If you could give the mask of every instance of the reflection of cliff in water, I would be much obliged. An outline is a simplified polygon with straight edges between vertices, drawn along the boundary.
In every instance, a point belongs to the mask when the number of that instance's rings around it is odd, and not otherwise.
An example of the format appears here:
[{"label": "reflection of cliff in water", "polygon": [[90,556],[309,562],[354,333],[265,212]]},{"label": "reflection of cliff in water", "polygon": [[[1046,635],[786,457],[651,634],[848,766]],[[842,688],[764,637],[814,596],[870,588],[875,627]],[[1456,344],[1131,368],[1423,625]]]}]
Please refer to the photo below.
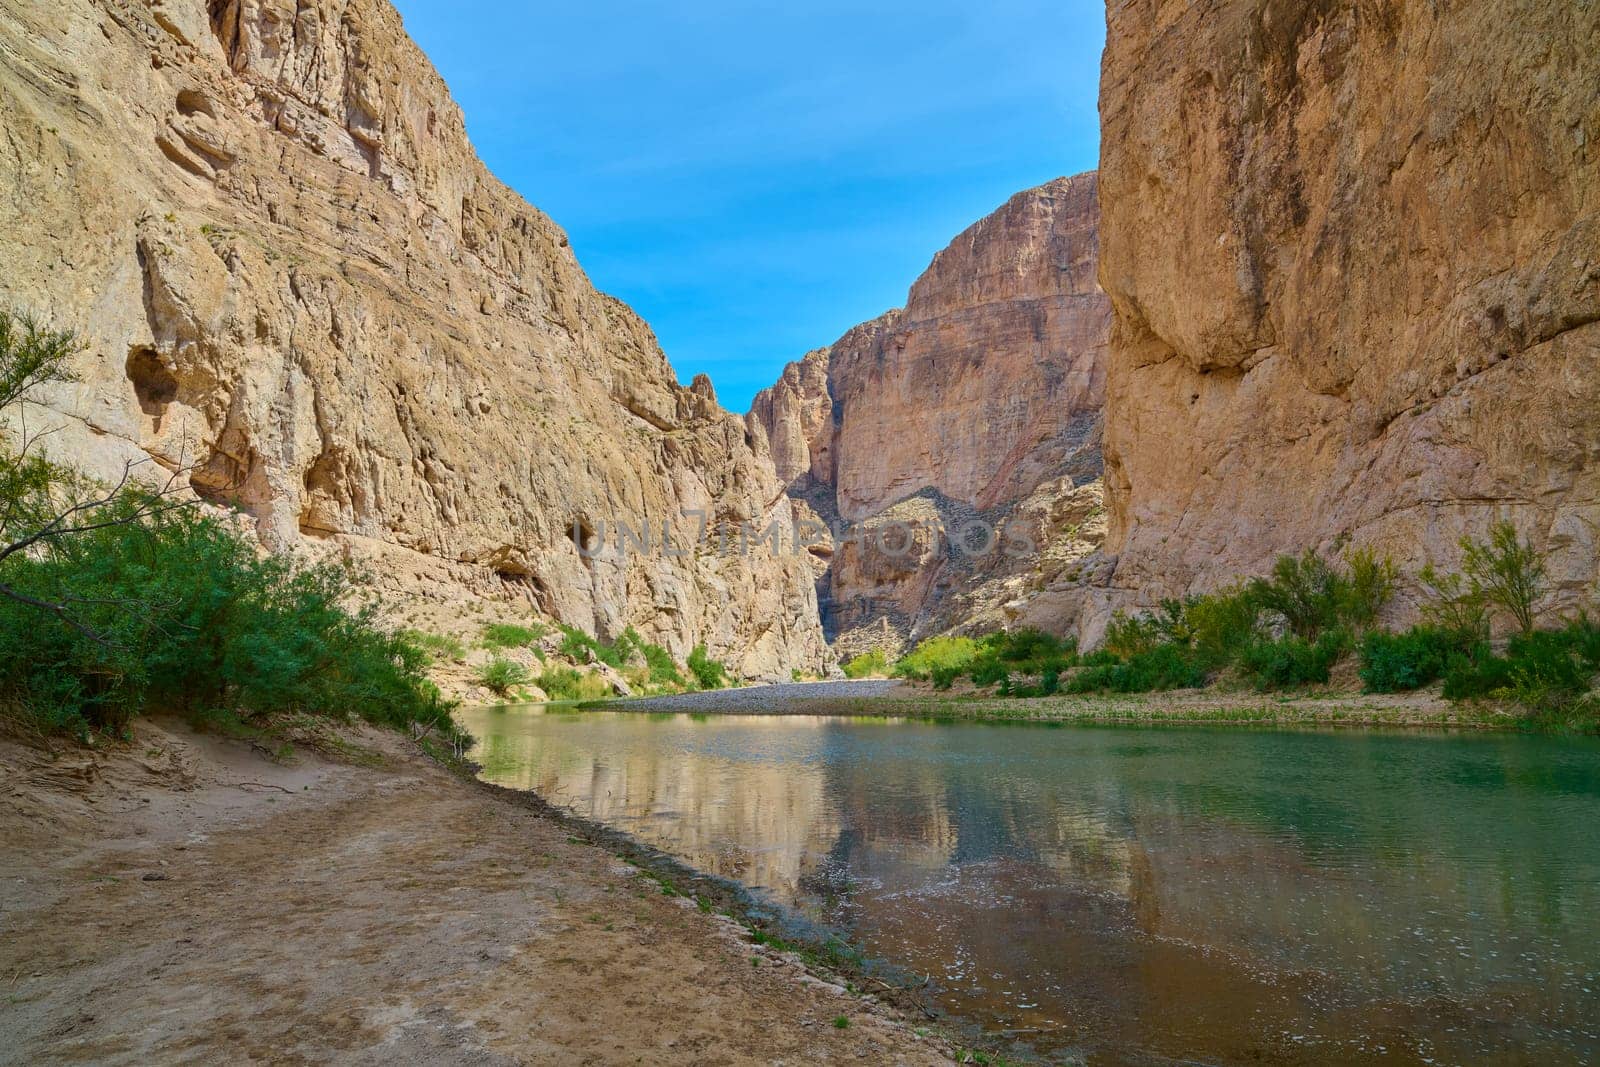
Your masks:
[{"label": "reflection of cliff in water", "polygon": [[1600,1057],[1590,1020],[1600,1017],[1600,839],[1581,830],[1600,817],[1600,747],[1581,739],[1481,738],[1189,730],[1062,730],[833,719],[483,713],[466,724],[480,738],[488,778],[534,789],[717,873],[740,878],[843,928],[869,952],[933,977],[950,1007],[1050,1035],[1052,1047],[1104,1047],[1149,1056],[1285,1063],[1452,1062],[1565,1063]]}]

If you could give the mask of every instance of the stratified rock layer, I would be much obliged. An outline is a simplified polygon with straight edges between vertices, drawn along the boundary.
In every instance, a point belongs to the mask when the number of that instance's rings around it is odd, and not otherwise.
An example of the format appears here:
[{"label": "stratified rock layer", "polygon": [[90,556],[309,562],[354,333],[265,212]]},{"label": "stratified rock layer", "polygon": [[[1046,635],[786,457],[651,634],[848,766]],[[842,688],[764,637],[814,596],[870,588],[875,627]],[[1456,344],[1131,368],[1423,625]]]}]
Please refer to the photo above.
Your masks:
[{"label": "stratified rock layer", "polygon": [[[692,510],[723,526],[790,522],[790,505],[768,463],[750,449],[742,421],[718,408],[708,381],[681,388],[649,329],[624,305],[593,290],[558,227],[494,179],[473,154],[459,109],[386,0],[15,0],[0,8],[0,299],[80,332],[82,384],[50,394],[56,455],[107,475],[146,455],[171,468],[192,465],[196,492],[243,506],[273,548],[337,550],[373,562],[385,580],[461,582],[485,592],[517,588],[558,619],[610,636],[631,624],[681,655],[701,639],[748,676],[819,668],[824,654],[810,571],[798,557],[691,551]],[[614,551],[619,522],[643,532],[673,522],[681,555]],[[606,533],[608,550],[584,559],[571,534]]]},{"label": "stratified rock layer", "polygon": [[1115,308],[1105,433],[1111,552],[1118,555],[1112,600],[1139,602],[1261,570],[1277,552],[1367,542],[1405,562],[1455,562],[1457,537],[1507,517],[1550,554],[1551,575],[1568,601],[1591,590],[1597,572],[1600,466],[1600,6],[1557,2],[1350,3],[1337,0],[1125,0],[1111,5],[1102,87],[1102,283]]},{"label": "stratified rock layer", "polygon": [[[914,283],[906,306],[848,331],[838,342],[788,366],[777,383],[757,396],[748,419],[753,434],[770,449],[780,477],[822,520],[863,524],[867,536],[816,547],[825,619],[845,650],[860,644],[896,645],[909,638],[962,625],[995,627],[1033,594],[1059,581],[1075,559],[1097,545],[1098,490],[1077,491],[1100,476],[1100,425],[1109,306],[1096,281],[1097,224],[1096,177],[1090,173],[1028,189],[958,236]],[[949,537],[975,521],[1011,530],[992,551],[963,552]],[[964,542],[974,550],[985,544],[978,530]],[[909,541],[891,525],[916,528]]]}]

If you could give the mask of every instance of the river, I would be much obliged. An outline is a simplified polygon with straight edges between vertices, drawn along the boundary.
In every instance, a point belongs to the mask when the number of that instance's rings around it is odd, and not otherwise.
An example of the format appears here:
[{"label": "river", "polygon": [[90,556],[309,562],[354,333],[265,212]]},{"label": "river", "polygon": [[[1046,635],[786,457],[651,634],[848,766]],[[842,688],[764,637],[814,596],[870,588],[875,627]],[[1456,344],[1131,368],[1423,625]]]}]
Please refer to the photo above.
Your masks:
[{"label": "river", "polygon": [[866,718],[582,712],[531,707],[463,711],[486,780],[528,790],[679,857],[700,870],[735,879],[902,968],[931,976],[944,1008],[1057,1059],[1085,1063],[1548,1064],[1600,1062],[1600,740],[1507,735],[960,724]]}]

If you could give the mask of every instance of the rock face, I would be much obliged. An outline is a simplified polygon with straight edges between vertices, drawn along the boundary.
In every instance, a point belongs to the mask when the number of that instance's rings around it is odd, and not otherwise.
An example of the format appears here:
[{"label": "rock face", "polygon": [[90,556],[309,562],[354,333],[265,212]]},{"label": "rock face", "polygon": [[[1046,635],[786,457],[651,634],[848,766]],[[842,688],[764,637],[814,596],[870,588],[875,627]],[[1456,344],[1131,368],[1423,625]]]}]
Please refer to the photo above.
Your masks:
[{"label": "rock face", "polygon": [[1600,46],[1600,5],[1566,2],[1349,3],[1344,0],[1128,0],[1110,5],[1102,90],[1102,283],[1115,308],[1105,433],[1114,599],[1142,601],[1261,570],[1280,551],[1370,543],[1401,561],[1455,563],[1457,537],[1507,517],[1550,553],[1551,574],[1568,600],[1593,590],[1600,528]]},{"label": "rock face", "polygon": [[[81,383],[48,396],[55,455],[106,475],[141,457],[191,472],[196,493],[242,506],[272,548],[338,551],[376,564],[382,578],[463,583],[485,594],[518,590],[557,618],[609,637],[631,623],[681,656],[700,640],[746,675],[783,676],[823,664],[811,572],[799,557],[692,550],[696,510],[715,528],[790,522],[790,505],[768,462],[751,449],[741,420],[719,409],[708,380],[681,388],[648,327],[626,307],[590,286],[559,228],[493,178],[473,154],[458,107],[385,0],[14,0],[0,10],[0,299],[82,335]],[[677,555],[614,550],[619,522],[638,532],[672,523]],[[575,541],[605,535],[605,550],[589,559]]]},{"label": "rock face", "polygon": [[[747,420],[760,448],[764,441],[791,493],[826,523],[859,524],[858,536],[816,546],[825,623],[846,650],[862,643],[895,646],[912,637],[961,625],[996,625],[1038,591],[1058,582],[1097,542],[1098,488],[1079,490],[1100,477],[1100,423],[1110,306],[1098,288],[1096,176],[1090,173],[1028,189],[957,237],[913,285],[906,307],[854,328],[828,349],[819,349],[786,368],[777,384],[757,396]],[[993,550],[985,551],[981,527],[954,545],[951,537],[975,522],[1006,530]]]}]

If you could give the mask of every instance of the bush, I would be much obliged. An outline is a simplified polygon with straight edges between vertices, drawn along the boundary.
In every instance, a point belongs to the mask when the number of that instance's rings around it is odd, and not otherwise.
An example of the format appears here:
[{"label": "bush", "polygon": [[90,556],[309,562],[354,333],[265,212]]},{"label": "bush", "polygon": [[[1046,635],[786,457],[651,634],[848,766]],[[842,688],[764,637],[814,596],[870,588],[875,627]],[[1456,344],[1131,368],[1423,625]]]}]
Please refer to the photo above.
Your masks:
[{"label": "bush", "polygon": [[938,636],[924,640],[894,665],[894,674],[916,680],[929,680],[934,678],[936,673],[947,674],[952,671],[951,680],[966,670],[978,653],[978,643],[969,637]]},{"label": "bush", "polygon": [[1263,608],[1247,585],[1237,585],[1213,593],[1189,598],[1184,605],[1183,620],[1185,636],[1204,662],[1219,666],[1234,660],[1242,649],[1255,642],[1261,635],[1260,616]]},{"label": "bush", "polygon": [[560,628],[564,638],[558,649],[562,655],[578,663],[589,662],[589,653],[593,652],[594,660],[619,670],[624,665],[626,657],[622,653],[627,647],[620,651],[616,646],[608,644],[572,626],[564,625]]},{"label": "bush", "polygon": [[513,690],[526,686],[531,679],[527,668],[517,662],[496,657],[482,667],[477,674],[478,683],[500,696],[508,696]]},{"label": "bush", "polygon": [[[987,635],[976,643],[967,670],[975,684],[981,686],[999,685],[1001,695],[1019,695],[1033,692],[1029,689],[1013,687],[1010,678],[1011,674],[1042,675],[1053,670],[1057,675],[1077,664],[1076,639],[1059,639],[1035,629],[1025,628],[1010,632],[1000,631]],[[942,670],[939,675],[940,680],[950,672]]]},{"label": "bush", "polygon": [[1066,691],[1073,693],[1104,691],[1123,693],[1145,692],[1204,686],[1208,676],[1205,668],[1191,650],[1175,642],[1167,642],[1139,652],[1125,662],[1107,662],[1102,658],[1071,676]]},{"label": "bush", "polygon": [[1510,614],[1524,636],[1533,634],[1539,604],[1545,592],[1545,563],[1542,555],[1521,541],[1514,526],[1507,521],[1492,526],[1489,541],[1482,542],[1469,538],[1462,538],[1463,568],[1473,594],[1485,604]]},{"label": "bush", "polygon": [[1248,585],[1257,605],[1282,617],[1293,635],[1312,642],[1325,632],[1341,628],[1361,630],[1371,626],[1388,600],[1393,596],[1398,572],[1388,559],[1379,560],[1367,549],[1346,554],[1342,568],[1309,549],[1299,556],[1281,556],[1275,563],[1270,578],[1257,578]]},{"label": "bush", "polygon": [[984,641],[985,651],[1004,663],[1012,665],[1027,673],[1038,673],[1051,667],[1070,666],[1076,662],[1076,639],[1060,639],[1031,627],[1018,630],[991,634]]},{"label": "bush", "polygon": [[644,643],[639,647],[649,671],[649,682],[658,685],[684,686],[684,679],[671,655],[661,646],[649,643]]},{"label": "bush", "polygon": [[1451,655],[1443,674],[1442,696],[1451,700],[1469,700],[1495,695],[1510,695],[1514,682],[1510,659],[1494,655],[1487,642],[1480,642],[1468,653]]},{"label": "bush", "polygon": [[1351,642],[1348,632],[1341,630],[1330,630],[1312,641],[1291,634],[1276,640],[1260,640],[1245,649],[1240,658],[1240,665],[1258,688],[1265,690],[1285,689],[1314,684],[1326,684],[1331,676],[1331,669],[1350,648]]},{"label": "bush", "polygon": [[1558,630],[1533,632],[1512,637],[1504,655],[1494,655],[1485,643],[1477,645],[1472,654],[1453,657],[1445,672],[1444,695],[1452,699],[1466,699],[1490,696],[1514,700],[1533,709],[1558,709],[1569,705],[1591,689],[1595,673],[1600,670],[1600,628],[1583,616]]},{"label": "bush", "polygon": [[[55,465],[25,446],[15,452],[0,443],[0,702],[16,707],[47,729],[123,733],[132,717],[152,708],[187,711],[195,716],[247,717],[287,712],[360,717],[392,726],[425,725],[457,738],[450,707],[425,675],[430,655],[412,640],[378,626],[375,605],[354,609],[355,576],[339,564],[304,565],[260,554],[254,543],[176,498],[127,488],[106,490]],[[0,312],[0,410],[25,402],[39,385],[75,381],[65,363],[79,347],[71,335],[45,330],[27,317]]]},{"label": "bush", "polygon": [[1010,669],[997,658],[981,656],[973,662],[970,672],[971,679],[975,685],[982,687],[1009,684]]},{"label": "bush", "polygon": [[490,624],[484,627],[482,633],[482,643],[486,648],[497,649],[524,647],[530,646],[543,637],[546,631],[542,625]]},{"label": "bush", "polygon": [[1417,577],[1428,597],[1422,606],[1423,619],[1438,629],[1461,635],[1470,642],[1485,641],[1491,635],[1487,607],[1482,598],[1459,573],[1437,572],[1430,563],[1423,566]]},{"label": "bush", "polygon": [[687,666],[699,689],[719,689],[729,685],[729,671],[723,663],[710,657],[706,646],[702,642],[691,651],[687,661]]},{"label": "bush", "polygon": [[1336,585],[1336,617],[1339,623],[1358,632],[1366,630],[1375,624],[1382,609],[1393,596],[1399,577],[1398,568],[1387,558],[1379,559],[1369,548],[1348,552],[1343,559],[1346,569]]},{"label": "bush", "polygon": [[873,649],[859,654],[843,664],[843,671],[848,678],[855,679],[885,676],[888,672],[887,654],[881,649]]},{"label": "bush", "polygon": [[1101,648],[1121,662],[1149,651],[1168,640],[1168,635],[1161,621],[1152,615],[1129,616],[1119,610],[1112,615]]},{"label": "bush", "polygon": [[148,499],[129,494],[93,512],[97,528],[53,543],[37,556],[14,555],[5,562],[8,586],[35,600],[75,605],[73,615],[50,614],[13,599],[0,600],[0,691],[20,699],[47,727],[122,731],[130,718],[150,708],[249,717],[287,712],[360,717],[397,727],[419,722],[453,732],[450,707],[425,675],[430,655],[405,635],[387,633],[376,621],[376,605],[351,610],[357,576],[337,563],[307,566],[259,553],[255,546],[220,521],[191,508],[151,510]]},{"label": "bush", "polygon": [[1461,633],[1427,625],[1415,627],[1400,634],[1373,630],[1364,637],[1360,646],[1361,665],[1360,676],[1367,692],[1388,693],[1414,690],[1430,684],[1443,676],[1453,657],[1470,653],[1475,642]]}]

